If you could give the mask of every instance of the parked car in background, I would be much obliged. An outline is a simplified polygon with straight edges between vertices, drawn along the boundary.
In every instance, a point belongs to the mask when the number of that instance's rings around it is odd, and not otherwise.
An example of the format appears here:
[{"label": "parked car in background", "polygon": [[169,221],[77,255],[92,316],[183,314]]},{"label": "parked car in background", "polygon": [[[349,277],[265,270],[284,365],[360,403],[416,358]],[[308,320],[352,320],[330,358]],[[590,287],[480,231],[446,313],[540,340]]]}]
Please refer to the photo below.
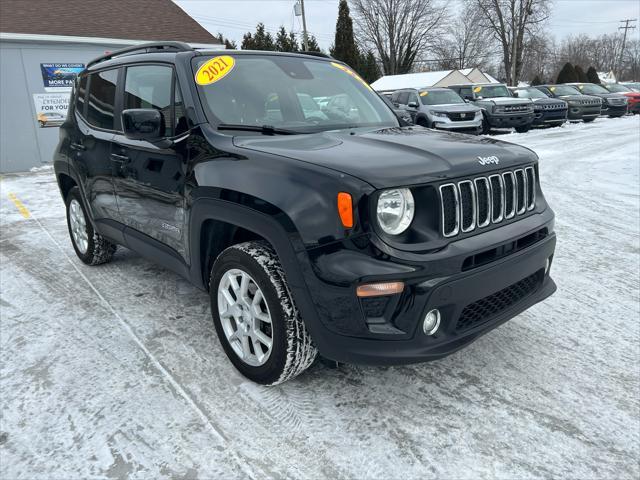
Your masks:
[{"label": "parked car in background", "polygon": [[621,82],[620,84],[625,86],[633,90],[633,91],[640,92],[640,82]]},{"label": "parked car in background", "polygon": [[460,132],[478,134],[482,129],[482,113],[480,108],[466,103],[457,93],[447,88],[435,88],[412,89],[404,89],[396,91],[391,98],[394,105],[410,114],[415,124],[429,128],[434,128]]},{"label": "parked car in background", "polygon": [[533,126],[558,126],[563,124],[567,121],[568,109],[568,104],[563,100],[551,98],[541,91],[533,87],[510,87],[513,96],[517,98],[526,98],[532,100],[534,108],[534,112],[535,116]]},{"label": "parked car in background", "polygon": [[602,100],[598,97],[583,94],[577,89],[572,86],[562,84],[558,85],[551,84],[534,86],[541,91],[550,97],[565,100],[568,104],[568,120],[589,122],[593,121],[601,114]]},{"label": "parked car in background", "polygon": [[628,112],[635,114],[640,114],[640,91],[634,90],[626,85],[620,84],[614,83],[616,84],[605,84],[602,86],[610,92],[620,94],[625,96],[628,100]]},{"label": "parked car in background", "polygon": [[487,134],[493,128],[514,128],[518,132],[525,132],[530,129],[534,119],[533,101],[526,99],[519,99],[512,96],[506,85],[502,84],[494,84],[476,83],[478,84],[469,84],[453,85],[449,87],[463,98],[481,109],[483,116],[482,131]]},{"label": "parked car in background", "polygon": [[388,95],[384,94],[380,94],[381,99],[392,109],[398,118],[408,125],[413,125],[413,119],[410,113],[404,109],[398,108],[392,103],[391,98],[391,94]]},{"label": "parked car in background", "polygon": [[567,84],[576,87],[581,93],[601,98],[602,104],[601,115],[606,115],[610,117],[619,117],[627,114],[628,108],[628,99],[624,96],[616,93],[612,93],[600,85],[589,83],[569,83]]}]

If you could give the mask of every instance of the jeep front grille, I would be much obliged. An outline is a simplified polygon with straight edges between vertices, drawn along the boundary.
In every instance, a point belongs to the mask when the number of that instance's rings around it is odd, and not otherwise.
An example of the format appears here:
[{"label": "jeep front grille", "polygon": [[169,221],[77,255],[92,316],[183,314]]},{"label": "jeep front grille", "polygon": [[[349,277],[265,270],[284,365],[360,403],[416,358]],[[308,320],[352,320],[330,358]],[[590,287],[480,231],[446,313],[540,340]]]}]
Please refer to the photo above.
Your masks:
[{"label": "jeep front grille", "polygon": [[462,233],[466,233],[522,215],[534,208],[536,199],[536,187],[535,170],[532,166],[522,169],[518,169],[488,176],[462,180],[455,183],[440,185],[441,231],[444,237],[452,237]]}]

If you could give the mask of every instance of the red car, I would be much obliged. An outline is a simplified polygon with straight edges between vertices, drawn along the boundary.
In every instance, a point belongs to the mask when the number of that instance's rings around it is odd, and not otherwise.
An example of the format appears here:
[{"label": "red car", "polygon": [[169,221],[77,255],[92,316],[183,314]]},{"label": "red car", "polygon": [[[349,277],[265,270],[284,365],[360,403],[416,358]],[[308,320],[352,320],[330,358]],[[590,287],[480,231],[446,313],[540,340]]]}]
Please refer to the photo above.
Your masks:
[{"label": "red car", "polygon": [[635,114],[640,114],[640,92],[635,91],[624,85],[619,84],[603,84],[602,86],[612,93],[619,93],[626,96],[628,99],[628,112]]}]

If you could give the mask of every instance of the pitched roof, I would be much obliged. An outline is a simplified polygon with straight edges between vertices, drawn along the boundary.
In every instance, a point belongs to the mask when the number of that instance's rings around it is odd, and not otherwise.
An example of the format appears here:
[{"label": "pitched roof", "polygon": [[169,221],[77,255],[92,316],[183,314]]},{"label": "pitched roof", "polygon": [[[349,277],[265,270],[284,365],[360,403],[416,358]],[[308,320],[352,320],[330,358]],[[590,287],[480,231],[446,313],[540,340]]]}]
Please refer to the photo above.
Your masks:
[{"label": "pitched roof", "polygon": [[396,90],[402,88],[419,88],[433,86],[452,72],[450,69],[446,71],[424,72],[399,75],[392,75],[384,76],[372,83],[371,86],[377,91]]},{"label": "pitched roof", "polygon": [[172,40],[196,43],[216,44],[221,43],[171,0],[137,0],[133,1],[111,0],[0,0],[0,32],[11,33],[42,34],[85,37],[99,37],[138,40]]}]

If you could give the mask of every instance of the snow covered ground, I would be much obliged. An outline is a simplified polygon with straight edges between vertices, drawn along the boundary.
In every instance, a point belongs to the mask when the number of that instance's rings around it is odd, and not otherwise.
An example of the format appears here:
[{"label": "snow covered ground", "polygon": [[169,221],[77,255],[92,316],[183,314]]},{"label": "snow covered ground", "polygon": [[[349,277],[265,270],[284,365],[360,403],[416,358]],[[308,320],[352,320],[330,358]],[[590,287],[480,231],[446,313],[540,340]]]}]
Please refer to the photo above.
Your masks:
[{"label": "snow covered ground", "polygon": [[122,248],[111,264],[90,268],[77,261],[68,238],[63,208],[51,171],[1,179],[1,188],[0,478],[40,479],[111,478],[348,478],[369,479],[585,478],[637,479],[640,475],[640,324],[639,317],[640,207],[639,203],[640,117],[613,119],[498,137],[533,148],[539,155],[542,186],[557,215],[558,246],[552,273],[560,289],[554,296],[452,356],[434,363],[390,368],[318,365],[301,377],[280,387],[262,388],[246,381],[231,367],[215,337],[206,296],[183,280]]}]

